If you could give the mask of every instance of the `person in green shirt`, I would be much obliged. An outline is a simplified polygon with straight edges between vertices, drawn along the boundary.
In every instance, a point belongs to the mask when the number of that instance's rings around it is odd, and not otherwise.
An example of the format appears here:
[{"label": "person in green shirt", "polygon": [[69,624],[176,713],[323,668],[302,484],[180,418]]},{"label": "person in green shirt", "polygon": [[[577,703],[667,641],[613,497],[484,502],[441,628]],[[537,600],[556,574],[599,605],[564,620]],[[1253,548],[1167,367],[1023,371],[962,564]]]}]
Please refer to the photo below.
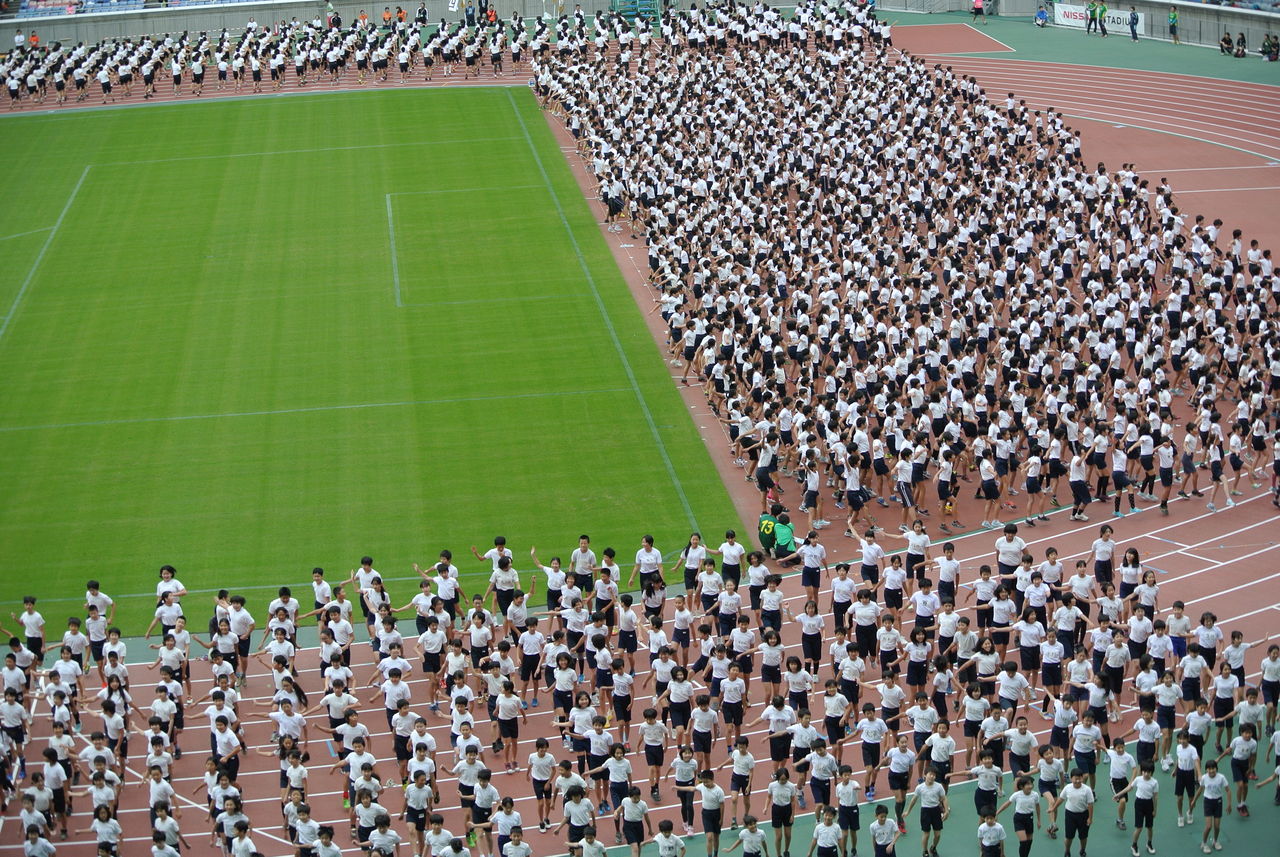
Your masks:
[{"label": "person in green shirt", "polygon": [[781,564],[785,564],[789,561],[795,562],[796,548],[794,537],[794,528],[787,513],[779,513],[774,527],[775,547],[775,556]]},{"label": "person in green shirt", "polygon": [[1108,8],[1104,2],[1097,3],[1097,23],[1100,34],[1103,38],[1107,38],[1108,34],[1106,24],[1106,16],[1108,12]]},{"label": "person in green shirt", "polygon": [[758,539],[762,549],[767,556],[773,556],[776,543],[776,536],[775,529],[778,522],[778,515],[784,511],[785,507],[775,502],[768,512],[760,515],[758,521]]},{"label": "person in green shirt", "polygon": [[1090,0],[1086,7],[1087,22],[1086,25],[1086,34],[1093,32],[1097,29],[1098,23],[1098,3],[1094,0]]},{"label": "person in green shirt", "polygon": [[1170,6],[1168,17],[1168,27],[1171,40],[1174,45],[1179,45],[1180,41],[1178,33],[1179,13],[1176,7]]}]

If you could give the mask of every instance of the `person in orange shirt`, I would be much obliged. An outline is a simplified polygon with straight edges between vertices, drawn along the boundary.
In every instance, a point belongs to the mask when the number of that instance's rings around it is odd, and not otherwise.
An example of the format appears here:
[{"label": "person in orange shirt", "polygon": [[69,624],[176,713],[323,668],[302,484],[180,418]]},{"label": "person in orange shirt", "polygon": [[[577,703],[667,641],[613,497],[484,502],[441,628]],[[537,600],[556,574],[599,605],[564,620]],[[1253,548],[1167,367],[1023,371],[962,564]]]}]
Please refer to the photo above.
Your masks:
[{"label": "person in orange shirt", "polygon": [[30,34],[29,39],[29,44],[32,49],[37,49],[40,43],[40,39],[37,33],[33,30]]},{"label": "person in orange shirt", "polygon": [[402,24],[406,22],[406,14],[405,10],[401,7],[397,6],[396,13],[395,13],[397,21]]},{"label": "person in orange shirt", "polygon": [[358,18],[360,22],[362,29],[366,24],[367,26],[368,16],[365,10],[361,9],[359,13]]},{"label": "person in orange shirt", "polygon": [[490,6],[487,12],[487,19],[489,24],[492,25],[496,23],[497,17],[496,9],[494,7]]},{"label": "person in orange shirt", "polygon": [[392,19],[392,14],[389,5],[388,7],[384,7],[384,11],[382,15],[383,26],[389,27]]}]

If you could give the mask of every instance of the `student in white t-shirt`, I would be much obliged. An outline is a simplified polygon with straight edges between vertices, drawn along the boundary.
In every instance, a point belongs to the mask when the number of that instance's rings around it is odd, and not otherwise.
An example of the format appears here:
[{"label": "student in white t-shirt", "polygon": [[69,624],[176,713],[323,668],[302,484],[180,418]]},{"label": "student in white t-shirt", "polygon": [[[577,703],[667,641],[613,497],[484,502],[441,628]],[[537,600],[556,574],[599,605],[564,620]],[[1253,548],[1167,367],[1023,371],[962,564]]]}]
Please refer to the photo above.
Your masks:
[{"label": "student in white t-shirt", "polygon": [[982,813],[982,821],[977,830],[977,836],[980,848],[980,857],[1005,857],[1004,843],[1006,839],[1006,832],[1004,828],[996,819],[995,807],[989,807]]},{"label": "student in white t-shirt", "polygon": [[1217,761],[1209,758],[1204,764],[1204,773],[1200,776],[1197,790],[1191,801],[1192,810],[1197,802],[1203,796],[1204,827],[1202,834],[1202,851],[1210,854],[1211,847],[1215,850],[1221,850],[1220,833],[1223,812],[1230,814],[1232,808],[1229,799],[1230,785],[1226,777],[1219,772]]},{"label": "student in white t-shirt", "polygon": [[662,819],[658,825],[658,832],[652,841],[656,848],[657,857],[684,857],[686,849],[682,840],[674,834],[674,823],[668,819]]},{"label": "student in white t-shirt", "polygon": [[1142,762],[1139,773],[1125,788],[1116,793],[1115,798],[1118,802],[1124,801],[1132,792],[1134,804],[1134,825],[1131,843],[1131,853],[1137,853],[1141,833],[1145,828],[1147,835],[1147,851],[1154,854],[1154,822],[1156,814],[1156,804],[1160,786],[1159,781],[1154,778],[1154,762]]}]

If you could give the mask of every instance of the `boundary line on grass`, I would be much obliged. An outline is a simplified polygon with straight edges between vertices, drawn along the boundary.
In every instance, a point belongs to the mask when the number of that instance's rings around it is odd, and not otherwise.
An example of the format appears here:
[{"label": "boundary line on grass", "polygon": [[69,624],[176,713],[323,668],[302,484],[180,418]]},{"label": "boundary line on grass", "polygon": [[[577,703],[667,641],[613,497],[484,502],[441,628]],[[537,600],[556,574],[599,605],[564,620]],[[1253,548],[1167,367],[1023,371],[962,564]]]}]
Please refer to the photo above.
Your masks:
[{"label": "boundary line on grass", "polygon": [[37,229],[13,234],[0,237],[0,241],[6,241],[12,239],[40,233],[51,230],[54,227],[44,227]]},{"label": "boundary line on grass", "polygon": [[475,402],[549,398],[563,396],[577,396],[629,392],[632,388],[618,387],[588,390],[552,391],[536,393],[506,394],[334,405],[291,408],[283,409],[153,417],[130,418],[34,425],[0,427],[0,434],[29,431],[170,422],[184,422],[226,418],[283,415],[292,414],[449,404]]},{"label": "boundary line on grass", "polygon": [[587,262],[562,204],[534,142],[527,125],[512,94],[508,89],[506,95],[533,159],[555,206],[559,219],[565,230],[610,338],[639,405],[643,417],[649,429],[683,509],[694,531],[700,530],[694,513],[634,372],[589,266]]},{"label": "boundary line on grass", "polygon": [[30,286],[52,243],[63,223],[93,165],[86,165],[67,199],[54,224],[48,228],[48,234],[11,304],[0,325],[0,341],[1,343]]}]

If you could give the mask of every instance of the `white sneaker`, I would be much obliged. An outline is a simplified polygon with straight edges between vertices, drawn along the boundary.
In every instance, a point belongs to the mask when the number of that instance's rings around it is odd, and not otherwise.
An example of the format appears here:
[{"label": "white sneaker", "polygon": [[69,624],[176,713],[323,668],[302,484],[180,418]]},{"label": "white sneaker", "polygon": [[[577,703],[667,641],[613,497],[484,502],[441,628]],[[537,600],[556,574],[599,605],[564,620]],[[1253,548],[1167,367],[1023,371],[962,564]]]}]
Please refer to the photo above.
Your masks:
[{"label": "white sneaker", "polygon": [[1206,854],[1210,854],[1212,850],[1210,845],[1205,841],[1201,846],[1201,851]]},{"label": "white sneaker", "polygon": [[1186,822],[1185,815],[1179,814],[1177,818],[1177,825],[1180,829],[1185,826]]},{"label": "white sneaker", "polygon": [[1234,507],[1237,503],[1229,497],[1226,500],[1226,505],[1229,507]]},{"label": "white sneaker", "polygon": [[1213,842],[1213,850],[1218,851],[1224,850],[1222,845],[1216,838]]}]

